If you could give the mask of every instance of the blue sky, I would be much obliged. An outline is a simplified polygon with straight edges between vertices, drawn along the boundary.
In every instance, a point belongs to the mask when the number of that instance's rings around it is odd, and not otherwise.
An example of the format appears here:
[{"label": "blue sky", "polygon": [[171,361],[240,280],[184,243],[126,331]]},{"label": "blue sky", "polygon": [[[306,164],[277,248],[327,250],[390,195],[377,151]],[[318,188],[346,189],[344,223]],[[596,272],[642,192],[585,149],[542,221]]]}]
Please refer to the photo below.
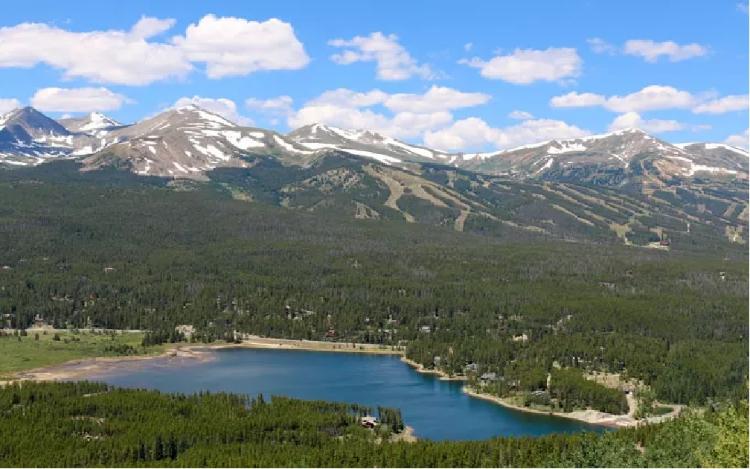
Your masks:
[{"label": "blue sky", "polygon": [[125,123],[191,100],[243,123],[284,131],[315,120],[344,127],[369,127],[408,141],[456,151],[503,148],[551,138],[564,138],[634,126],[640,127],[668,141],[723,141],[747,147],[748,17],[746,1],[553,1],[493,2],[383,1],[172,2],[28,1],[5,5],[0,24],[0,110],[31,103],[54,117],[99,110]]}]

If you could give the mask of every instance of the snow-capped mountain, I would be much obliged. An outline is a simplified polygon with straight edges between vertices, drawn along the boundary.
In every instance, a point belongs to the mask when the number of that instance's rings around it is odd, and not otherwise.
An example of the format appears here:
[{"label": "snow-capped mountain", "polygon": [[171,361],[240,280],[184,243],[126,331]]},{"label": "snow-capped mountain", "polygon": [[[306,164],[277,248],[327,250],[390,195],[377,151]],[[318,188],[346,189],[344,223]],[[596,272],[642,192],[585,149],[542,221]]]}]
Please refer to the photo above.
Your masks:
[{"label": "snow-capped mountain", "polygon": [[625,182],[633,176],[678,177],[709,176],[737,176],[747,178],[748,168],[747,153],[725,145],[709,144],[673,145],[652,136],[638,129],[626,129],[604,134],[564,140],[553,140],[492,153],[462,155],[456,166],[475,171],[507,176],[570,180],[579,179],[600,183],[607,179],[618,184]]},{"label": "snow-capped mountain", "polygon": [[74,148],[72,134],[60,124],[31,107],[26,107],[12,110],[0,117],[0,161],[12,165],[26,166],[41,163],[48,159],[69,154]]},{"label": "snow-capped mountain", "polygon": [[289,139],[310,150],[335,149],[356,155],[374,159],[387,164],[394,164],[406,162],[443,162],[452,158],[449,154],[419,146],[408,144],[369,130],[351,130],[318,124],[311,124],[295,130],[286,135]]},{"label": "snow-capped mountain", "polygon": [[283,158],[302,158],[315,152],[298,145],[275,132],[261,129],[242,127],[218,115],[191,105],[166,111],[133,125],[117,128],[107,133],[100,148],[94,151],[83,160],[86,167],[92,169],[107,165],[123,163],[138,174],[179,178],[204,179],[206,172],[219,167],[248,167],[251,163],[242,157],[251,154],[273,155]]},{"label": "snow-capped mountain", "polygon": [[247,156],[262,155],[277,158],[284,164],[302,164],[332,149],[397,167],[435,163],[487,174],[523,178],[584,182],[617,186],[633,183],[663,186],[672,178],[748,178],[748,153],[726,145],[708,143],[670,144],[637,129],[627,129],[605,134],[565,140],[553,140],[491,153],[452,154],[406,143],[370,130],[350,130],[317,124],[307,125],[284,135],[268,130],[240,126],[218,115],[192,105],[169,110],[131,125],[122,125],[100,113],[55,121],[30,107],[14,110],[0,117],[0,162],[9,165],[33,165],[61,157],[79,158],[89,170],[109,164],[125,165],[138,174],[178,178],[205,179],[205,173],[219,167],[244,167],[251,163]]},{"label": "snow-capped mountain", "polygon": [[99,112],[93,112],[85,116],[81,117],[59,119],[58,122],[70,132],[77,133],[100,134],[100,131],[106,131],[123,125],[118,122]]}]

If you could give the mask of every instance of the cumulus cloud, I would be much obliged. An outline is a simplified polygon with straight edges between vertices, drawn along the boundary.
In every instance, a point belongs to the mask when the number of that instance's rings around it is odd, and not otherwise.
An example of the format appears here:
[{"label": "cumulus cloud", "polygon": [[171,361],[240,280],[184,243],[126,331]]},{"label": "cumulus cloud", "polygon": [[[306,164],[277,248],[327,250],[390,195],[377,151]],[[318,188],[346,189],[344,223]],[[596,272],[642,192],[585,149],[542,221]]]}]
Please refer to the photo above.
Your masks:
[{"label": "cumulus cloud", "polygon": [[732,146],[746,150],[748,150],[750,137],[748,128],[744,132],[737,134],[731,135],[723,142]]},{"label": "cumulus cloud", "polygon": [[602,95],[591,93],[582,93],[572,92],[565,95],[553,97],[550,101],[551,107],[579,107],[602,106],[612,111],[619,112],[636,112],[661,109],[689,108],[696,104],[697,100],[691,93],[677,89],[670,86],[652,85],[627,95],[606,97]]},{"label": "cumulus cloud", "polygon": [[748,109],[748,102],[750,98],[748,95],[730,95],[725,97],[709,101],[696,106],[692,111],[699,114],[717,114]]},{"label": "cumulus cloud", "polygon": [[176,37],[173,41],[185,54],[190,61],[206,63],[206,73],[211,78],[243,75],[262,70],[290,70],[303,68],[310,62],[302,44],[296,37],[291,24],[273,18],[263,22],[251,21],[242,18],[230,17],[220,17],[210,14],[205,16],[196,24],[189,25],[183,37]]},{"label": "cumulus cloud", "polygon": [[445,87],[432,86],[427,92],[420,94],[402,93],[390,94],[377,89],[361,92],[343,88],[327,91],[309,101],[289,116],[288,125],[292,128],[314,123],[321,123],[338,127],[371,129],[395,138],[413,138],[422,136],[424,132],[448,125],[453,121],[451,110],[485,104],[491,96],[480,93],[469,93]]},{"label": "cumulus cloud", "polygon": [[0,67],[32,67],[41,63],[64,70],[64,78],[84,78],[92,81],[134,85],[143,85],[169,77],[180,77],[186,75],[193,67],[174,45],[147,41],[148,35],[154,32],[155,27],[146,25],[153,19],[143,18],[129,31],[114,31],[72,32],[39,23],[24,23],[14,26],[0,28]]},{"label": "cumulus cloud", "polygon": [[512,119],[521,120],[526,120],[533,119],[534,116],[530,113],[525,111],[518,110],[514,110],[508,114],[508,117]]},{"label": "cumulus cloud", "polygon": [[176,21],[170,18],[164,19],[142,16],[140,20],[131,28],[130,34],[134,37],[144,39],[151,38],[167,31],[173,27]]},{"label": "cumulus cloud", "polygon": [[227,98],[209,98],[197,96],[191,97],[181,97],[175,102],[174,107],[181,107],[190,105],[194,105],[219,115],[234,123],[246,126],[254,125],[252,120],[239,114],[236,103],[232,100]]},{"label": "cumulus cloud", "polygon": [[30,100],[31,105],[41,111],[48,112],[62,112],[75,113],[99,111],[110,111],[118,109],[125,103],[131,101],[126,97],[102,87],[65,88],[51,87],[37,90]]},{"label": "cumulus cloud", "polygon": [[491,99],[490,95],[482,93],[471,93],[463,92],[447,87],[432,86],[425,94],[407,94],[401,93],[392,95],[384,101],[384,105],[391,110],[396,112],[405,111],[410,111],[418,113],[427,113],[442,110],[448,110],[475,106],[487,103]]},{"label": "cumulus cloud", "polygon": [[708,48],[696,43],[681,45],[672,41],[656,42],[652,40],[646,40],[639,39],[635,40],[627,40],[624,46],[624,53],[630,55],[642,57],[646,62],[655,63],[662,57],[666,57],[671,62],[676,62],[702,56],[708,54]]},{"label": "cumulus cloud", "polygon": [[331,46],[344,49],[342,52],[332,55],[331,60],[338,64],[346,65],[358,62],[376,62],[376,75],[379,80],[404,80],[415,76],[427,79],[435,79],[435,74],[428,65],[418,63],[398,41],[398,37],[393,34],[385,35],[380,32],[374,32],[367,36],[356,36],[351,39],[333,39],[327,43]]},{"label": "cumulus cloud", "polygon": [[596,37],[587,39],[587,42],[594,53],[601,54],[607,54],[612,55],[617,52],[617,47],[609,43],[601,38]]},{"label": "cumulus cloud", "polygon": [[289,96],[284,95],[267,99],[249,98],[245,100],[245,106],[249,109],[263,113],[273,115],[289,115],[292,111],[293,99]]},{"label": "cumulus cloud", "polygon": [[623,96],[612,96],[608,98],[605,106],[612,111],[621,112],[654,110],[659,109],[682,108],[688,108],[694,105],[696,100],[691,93],[677,89],[671,86],[651,85],[644,88],[640,91]]},{"label": "cumulus cloud", "polygon": [[413,138],[421,135],[424,131],[448,124],[452,121],[452,115],[446,111],[426,113],[401,112],[391,116],[365,108],[356,108],[340,106],[329,104],[312,104],[304,106],[288,118],[288,125],[293,128],[315,123],[322,123],[328,125],[345,128],[367,129],[376,131],[395,138]]},{"label": "cumulus cloud", "polygon": [[528,84],[537,81],[555,81],[580,76],[582,61],[576,50],[572,48],[549,48],[545,50],[516,49],[512,54],[496,56],[486,61],[477,57],[461,60],[460,63],[479,69],[482,76],[486,78],[503,80],[515,84]]},{"label": "cumulus cloud", "polygon": [[550,105],[557,108],[601,106],[611,111],[623,113],[670,109],[690,109],[697,114],[717,114],[748,109],[749,95],[732,95],[711,99],[712,93],[697,95],[670,86],[658,85],[650,85],[640,90],[623,96],[615,95],[607,97],[601,94],[572,92],[551,98]]},{"label": "cumulus cloud", "polygon": [[627,113],[617,116],[609,126],[609,130],[612,131],[630,128],[638,128],[647,132],[654,133],[661,133],[681,130],[685,128],[684,124],[678,122],[674,120],[644,119],[636,112],[627,112]]},{"label": "cumulus cloud", "polygon": [[290,25],[277,19],[270,19],[264,22],[256,22],[238,18],[207,15],[197,23],[189,26],[184,36],[175,36],[170,43],[149,40],[171,29],[176,21],[143,16],[129,31],[119,30],[75,32],[40,23],[23,23],[13,26],[0,28],[0,67],[15,67],[28,68],[42,63],[62,70],[65,79],[82,78],[93,82],[129,85],[144,85],[170,78],[182,78],[193,70],[193,62],[205,62],[207,74],[212,78],[234,75],[242,75],[261,70],[295,69],[303,67],[310,61]]},{"label": "cumulus cloud", "polygon": [[15,109],[21,107],[21,103],[18,99],[12,98],[0,98],[0,114],[3,114]]},{"label": "cumulus cloud", "polygon": [[560,139],[580,137],[591,134],[588,131],[558,120],[544,119],[537,119],[527,120],[512,126],[501,128],[493,128],[482,119],[473,117],[454,122],[450,127],[434,131],[430,131],[425,134],[424,141],[426,145],[448,151],[475,148],[489,145],[499,149],[505,149],[526,144],[553,139]]},{"label": "cumulus cloud", "polygon": [[553,107],[561,108],[568,107],[587,107],[605,105],[606,103],[606,98],[602,95],[591,93],[585,93],[571,92],[564,95],[552,97],[549,104]]},{"label": "cumulus cloud", "polygon": [[365,92],[359,92],[344,88],[337,88],[339,89],[325,91],[319,96],[309,101],[306,105],[331,105],[341,107],[350,107],[354,108],[369,107],[382,104],[390,95],[378,89]]}]

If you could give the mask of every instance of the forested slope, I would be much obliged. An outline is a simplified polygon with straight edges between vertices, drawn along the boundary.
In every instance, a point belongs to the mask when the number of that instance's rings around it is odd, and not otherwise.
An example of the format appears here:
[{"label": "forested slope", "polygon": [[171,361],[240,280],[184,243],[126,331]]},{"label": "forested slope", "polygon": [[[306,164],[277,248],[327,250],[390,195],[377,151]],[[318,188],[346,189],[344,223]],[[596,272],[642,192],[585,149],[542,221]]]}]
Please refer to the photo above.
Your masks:
[{"label": "forested slope", "polygon": [[652,385],[661,401],[704,404],[709,399],[737,398],[746,394],[748,317],[746,248],[720,243],[703,251],[661,251],[607,244],[563,242],[521,237],[515,230],[509,236],[482,236],[398,221],[355,220],[332,211],[309,213],[235,199],[221,185],[201,184],[167,188],[164,179],[139,177],[115,171],[82,174],[63,165],[49,164],[30,171],[3,173],[0,195],[0,310],[7,327],[25,328],[39,315],[56,327],[108,327],[172,332],[177,324],[193,324],[200,341],[232,336],[234,331],[281,337],[406,344],[409,358],[454,374],[475,362],[477,374],[495,372],[507,378],[494,392],[543,390],[546,376],[555,366],[625,373]]},{"label": "forested slope", "polygon": [[384,427],[375,432],[359,427],[357,416],[368,410],[351,404],[300,401],[278,397],[270,400],[223,394],[203,394],[192,396],[162,394],[154,391],[118,390],[94,383],[26,384],[0,388],[0,466],[101,466],[274,467],[578,467],[747,467],[747,404],[724,407],[701,416],[691,415],[663,424],[599,434],[589,433],[528,438],[502,438],[473,442],[389,442],[392,430]]}]

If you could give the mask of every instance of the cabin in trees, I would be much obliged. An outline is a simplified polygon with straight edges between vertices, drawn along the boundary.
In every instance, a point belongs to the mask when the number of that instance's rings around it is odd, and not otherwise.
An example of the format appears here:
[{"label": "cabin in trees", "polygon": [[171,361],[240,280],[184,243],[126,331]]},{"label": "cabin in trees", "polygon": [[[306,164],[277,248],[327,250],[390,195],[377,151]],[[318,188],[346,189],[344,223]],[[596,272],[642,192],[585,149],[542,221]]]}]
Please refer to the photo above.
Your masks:
[{"label": "cabin in trees", "polygon": [[49,327],[47,323],[41,315],[42,314],[36,314],[34,318],[34,328],[44,328]]},{"label": "cabin in trees", "polygon": [[496,382],[498,379],[497,374],[494,372],[486,372],[481,375],[479,379],[481,384],[486,385],[490,383]]}]

